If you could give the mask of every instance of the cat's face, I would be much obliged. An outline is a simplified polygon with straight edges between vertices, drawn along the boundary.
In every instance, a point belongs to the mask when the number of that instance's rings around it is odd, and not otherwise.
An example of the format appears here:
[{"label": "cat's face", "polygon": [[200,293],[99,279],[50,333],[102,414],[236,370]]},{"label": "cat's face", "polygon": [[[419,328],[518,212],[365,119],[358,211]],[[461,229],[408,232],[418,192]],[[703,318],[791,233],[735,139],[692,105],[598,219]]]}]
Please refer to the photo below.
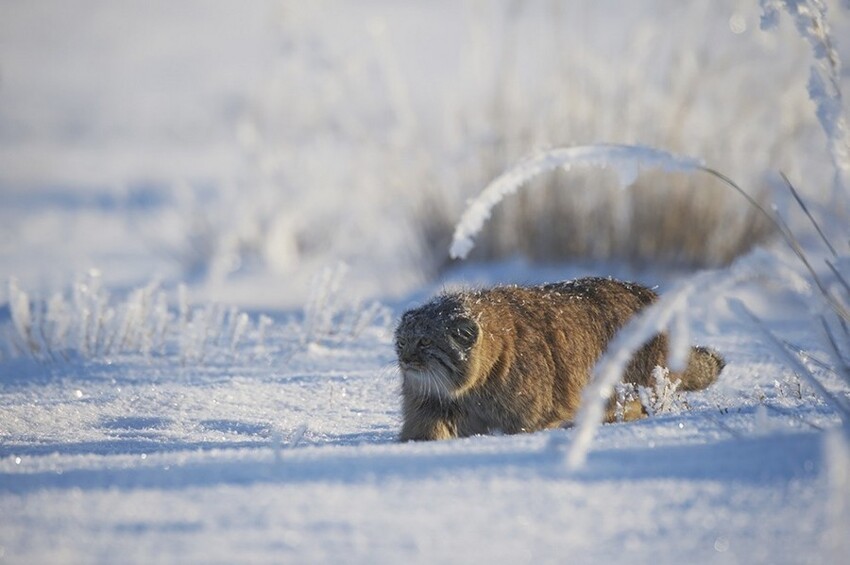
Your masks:
[{"label": "cat's face", "polygon": [[428,396],[453,397],[466,383],[467,365],[470,352],[479,337],[479,326],[463,313],[459,303],[451,297],[443,297],[423,306],[405,313],[396,329],[395,338],[396,351],[401,372],[406,384]]}]

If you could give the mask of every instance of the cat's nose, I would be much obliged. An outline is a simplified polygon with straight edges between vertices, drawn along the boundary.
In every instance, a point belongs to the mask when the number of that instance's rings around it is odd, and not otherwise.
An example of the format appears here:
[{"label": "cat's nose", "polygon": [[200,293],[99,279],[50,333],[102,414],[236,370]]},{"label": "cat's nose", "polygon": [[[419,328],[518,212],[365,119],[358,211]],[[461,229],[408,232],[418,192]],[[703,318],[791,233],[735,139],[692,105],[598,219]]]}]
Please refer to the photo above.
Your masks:
[{"label": "cat's nose", "polygon": [[399,356],[400,361],[407,363],[413,361],[413,354],[410,352],[407,351],[400,353]]},{"label": "cat's nose", "polygon": [[414,350],[407,349],[399,352],[399,360],[403,363],[415,363],[419,361],[419,357]]}]

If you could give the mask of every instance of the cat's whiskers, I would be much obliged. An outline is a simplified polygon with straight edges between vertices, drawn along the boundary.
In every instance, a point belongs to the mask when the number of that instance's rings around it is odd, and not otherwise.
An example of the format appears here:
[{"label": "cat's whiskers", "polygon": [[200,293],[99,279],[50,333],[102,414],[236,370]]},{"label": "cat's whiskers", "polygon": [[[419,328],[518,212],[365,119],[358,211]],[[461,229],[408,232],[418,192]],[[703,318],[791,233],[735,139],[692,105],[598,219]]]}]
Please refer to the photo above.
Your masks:
[{"label": "cat's whiskers", "polygon": [[434,363],[426,363],[424,367],[415,369],[409,368],[403,370],[404,377],[410,384],[415,393],[424,398],[437,399],[441,401],[454,398],[453,386],[451,378],[445,367]]}]

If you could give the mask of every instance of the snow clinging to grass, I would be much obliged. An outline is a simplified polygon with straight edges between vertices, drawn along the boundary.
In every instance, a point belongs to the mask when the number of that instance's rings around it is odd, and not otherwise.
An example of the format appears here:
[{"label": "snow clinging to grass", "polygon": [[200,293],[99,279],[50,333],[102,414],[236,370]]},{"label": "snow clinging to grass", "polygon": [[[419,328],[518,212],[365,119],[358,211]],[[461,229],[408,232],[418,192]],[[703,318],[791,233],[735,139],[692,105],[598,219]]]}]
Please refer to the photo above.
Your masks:
[{"label": "snow clinging to grass", "polygon": [[504,197],[515,192],[526,182],[540,174],[558,169],[570,170],[574,166],[593,166],[613,169],[618,175],[622,188],[627,187],[634,183],[641,169],[658,169],[669,172],[679,171],[684,172],[701,170],[704,164],[696,158],[677,155],[647,146],[611,144],[594,144],[548,150],[525,158],[490,183],[467,207],[456,227],[450,249],[451,258],[464,259],[474,246],[473,239],[490,217],[493,209]]},{"label": "snow clinging to grass", "polygon": [[[831,35],[826,3],[821,0],[760,0],[762,11],[761,26],[763,30],[773,29],[778,25],[780,8],[784,9],[791,18],[800,36],[809,43],[814,60],[810,70],[808,86],[809,99],[816,104],[816,116],[827,138],[828,146],[835,170],[834,189],[836,196],[846,191],[847,176],[850,172],[850,131],[844,111],[844,104],[841,87],[841,58]],[[850,8],[850,3],[845,1],[845,7]]]}]

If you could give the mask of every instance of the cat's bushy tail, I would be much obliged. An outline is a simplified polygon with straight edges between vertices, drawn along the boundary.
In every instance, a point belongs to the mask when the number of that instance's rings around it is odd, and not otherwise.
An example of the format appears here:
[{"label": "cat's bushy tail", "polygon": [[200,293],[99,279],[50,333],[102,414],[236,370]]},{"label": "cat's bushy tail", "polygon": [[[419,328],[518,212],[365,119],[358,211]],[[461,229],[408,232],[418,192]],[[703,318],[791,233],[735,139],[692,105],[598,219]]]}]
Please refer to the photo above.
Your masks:
[{"label": "cat's bushy tail", "polygon": [[685,391],[701,390],[707,387],[716,381],[719,374],[725,366],[725,361],[721,355],[714,350],[704,347],[697,346],[691,348],[687,369],[679,375],[681,382],[679,389]]}]

